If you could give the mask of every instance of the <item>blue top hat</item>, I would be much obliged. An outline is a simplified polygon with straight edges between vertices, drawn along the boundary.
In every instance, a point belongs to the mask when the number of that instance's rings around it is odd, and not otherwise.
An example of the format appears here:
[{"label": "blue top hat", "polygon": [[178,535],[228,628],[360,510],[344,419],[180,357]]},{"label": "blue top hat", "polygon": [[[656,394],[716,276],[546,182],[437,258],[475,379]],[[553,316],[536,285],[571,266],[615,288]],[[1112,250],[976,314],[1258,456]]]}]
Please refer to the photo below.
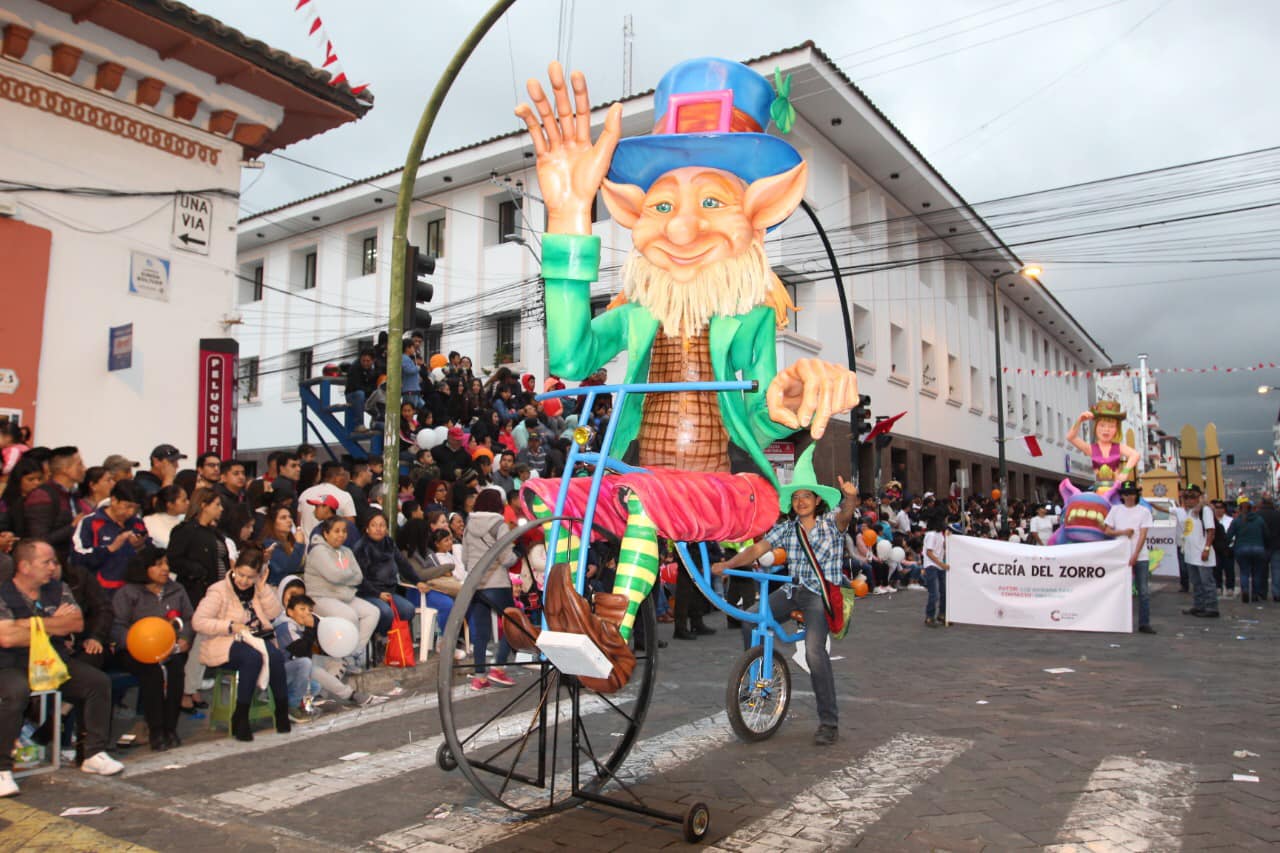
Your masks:
[{"label": "blue top hat", "polygon": [[798,165],[802,159],[791,143],[763,132],[769,123],[774,90],[766,78],[741,63],[711,56],[681,62],[666,73],[654,93],[656,127],[652,135],[623,139],[617,145],[607,178],[612,182],[634,184],[646,191],[662,174],[685,166],[703,166],[731,172],[749,184],[760,178],[780,174]]}]

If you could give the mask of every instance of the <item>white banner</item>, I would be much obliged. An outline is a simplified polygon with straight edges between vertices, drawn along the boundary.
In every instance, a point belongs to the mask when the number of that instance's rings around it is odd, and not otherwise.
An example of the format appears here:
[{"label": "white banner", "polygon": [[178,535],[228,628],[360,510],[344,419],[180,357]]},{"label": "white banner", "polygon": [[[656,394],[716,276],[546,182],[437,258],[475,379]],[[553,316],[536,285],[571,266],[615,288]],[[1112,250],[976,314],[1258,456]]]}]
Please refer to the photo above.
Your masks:
[{"label": "white banner", "polygon": [[1128,565],[1131,541],[1125,537],[1098,542],[1044,547],[954,535],[947,538],[947,613],[950,622],[1012,627],[1086,631],[1127,632],[1133,631],[1131,601],[1132,571]]}]

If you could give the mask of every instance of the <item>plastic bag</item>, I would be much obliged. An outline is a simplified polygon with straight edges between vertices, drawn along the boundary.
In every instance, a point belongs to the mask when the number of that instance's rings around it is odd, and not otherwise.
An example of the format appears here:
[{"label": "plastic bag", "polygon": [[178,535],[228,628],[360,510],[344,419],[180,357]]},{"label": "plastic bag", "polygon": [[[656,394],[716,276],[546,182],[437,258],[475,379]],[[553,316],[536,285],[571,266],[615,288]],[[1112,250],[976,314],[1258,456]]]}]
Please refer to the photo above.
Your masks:
[{"label": "plastic bag", "polygon": [[29,679],[30,690],[34,692],[55,690],[71,678],[65,663],[55,650],[41,618],[33,616],[30,620]]}]

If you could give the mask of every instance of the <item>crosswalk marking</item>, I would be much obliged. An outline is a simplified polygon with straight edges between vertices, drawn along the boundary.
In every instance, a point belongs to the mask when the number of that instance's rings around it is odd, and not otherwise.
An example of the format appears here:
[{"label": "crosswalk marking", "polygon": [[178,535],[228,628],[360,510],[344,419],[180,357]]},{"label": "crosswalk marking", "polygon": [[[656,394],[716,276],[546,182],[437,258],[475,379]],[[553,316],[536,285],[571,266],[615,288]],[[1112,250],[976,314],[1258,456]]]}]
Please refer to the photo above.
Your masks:
[{"label": "crosswalk marking", "polygon": [[1141,758],[1110,756],[1101,762],[1093,772],[1058,833],[1057,844],[1045,849],[1061,853],[1107,849],[1176,851],[1180,849],[1182,817],[1191,808],[1194,784],[1192,769],[1187,765]]},{"label": "crosswalk marking", "polygon": [[[259,813],[264,813],[292,807],[311,800],[381,781],[434,765],[438,748],[445,740],[442,733],[393,749],[379,751],[354,761],[341,761],[214,795],[214,801]],[[485,731],[468,745],[473,747],[486,745],[517,737],[525,732],[531,716],[530,711],[521,711],[503,717],[489,724]],[[611,707],[595,695],[581,699],[580,712],[582,716],[597,714]],[[465,738],[470,730],[459,731],[459,736]]]},{"label": "crosswalk marking", "polygon": [[850,765],[794,797],[789,805],[739,828],[708,851],[787,851],[843,849],[856,843],[858,835],[908,796],[920,784],[943,769],[957,756],[974,745],[970,740],[906,734],[899,734]]},{"label": "crosswalk marking", "polygon": [[[378,849],[406,853],[426,853],[430,851],[466,851],[475,850],[522,833],[553,819],[524,820],[507,809],[490,804],[458,810],[441,819],[427,821],[387,833],[372,841],[371,845]],[[726,712],[720,712],[638,742],[618,770],[618,779],[629,784],[680,766],[731,742],[733,738]],[[566,772],[563,779],[557,778],[557,790],[567,789],[568,778]]]}]

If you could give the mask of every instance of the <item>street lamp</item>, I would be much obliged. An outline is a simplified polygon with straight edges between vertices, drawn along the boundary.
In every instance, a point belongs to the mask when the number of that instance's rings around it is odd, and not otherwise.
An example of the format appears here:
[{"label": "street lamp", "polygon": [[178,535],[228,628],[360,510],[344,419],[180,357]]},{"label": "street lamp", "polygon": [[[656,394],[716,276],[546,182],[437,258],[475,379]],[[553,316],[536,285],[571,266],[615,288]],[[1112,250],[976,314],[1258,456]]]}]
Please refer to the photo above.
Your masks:
[{"label": "street lamp", "polygon": [[1280,390],[1277,386],[1264,385],[1260,385],[1257,390],[1257,393],[1261,395],[1265,395],[1274,390]]},{"label": "street lamp", "polygon": [[995,337],[995,364],[996,386],[997,430],[1000,501],[1000,513],[1002,524],[1007,516],[1007,461],[1006,454],[1004,387],[1002,367],[999,292],[998,285],[1001,279],[1007,276],[1020,276],[1030,281],[1037,281],[1044,271],[1038,264],[1023,265],[1018,271],[1007,271],[998,275],[992,279],[993,306],[993,322]]}]

